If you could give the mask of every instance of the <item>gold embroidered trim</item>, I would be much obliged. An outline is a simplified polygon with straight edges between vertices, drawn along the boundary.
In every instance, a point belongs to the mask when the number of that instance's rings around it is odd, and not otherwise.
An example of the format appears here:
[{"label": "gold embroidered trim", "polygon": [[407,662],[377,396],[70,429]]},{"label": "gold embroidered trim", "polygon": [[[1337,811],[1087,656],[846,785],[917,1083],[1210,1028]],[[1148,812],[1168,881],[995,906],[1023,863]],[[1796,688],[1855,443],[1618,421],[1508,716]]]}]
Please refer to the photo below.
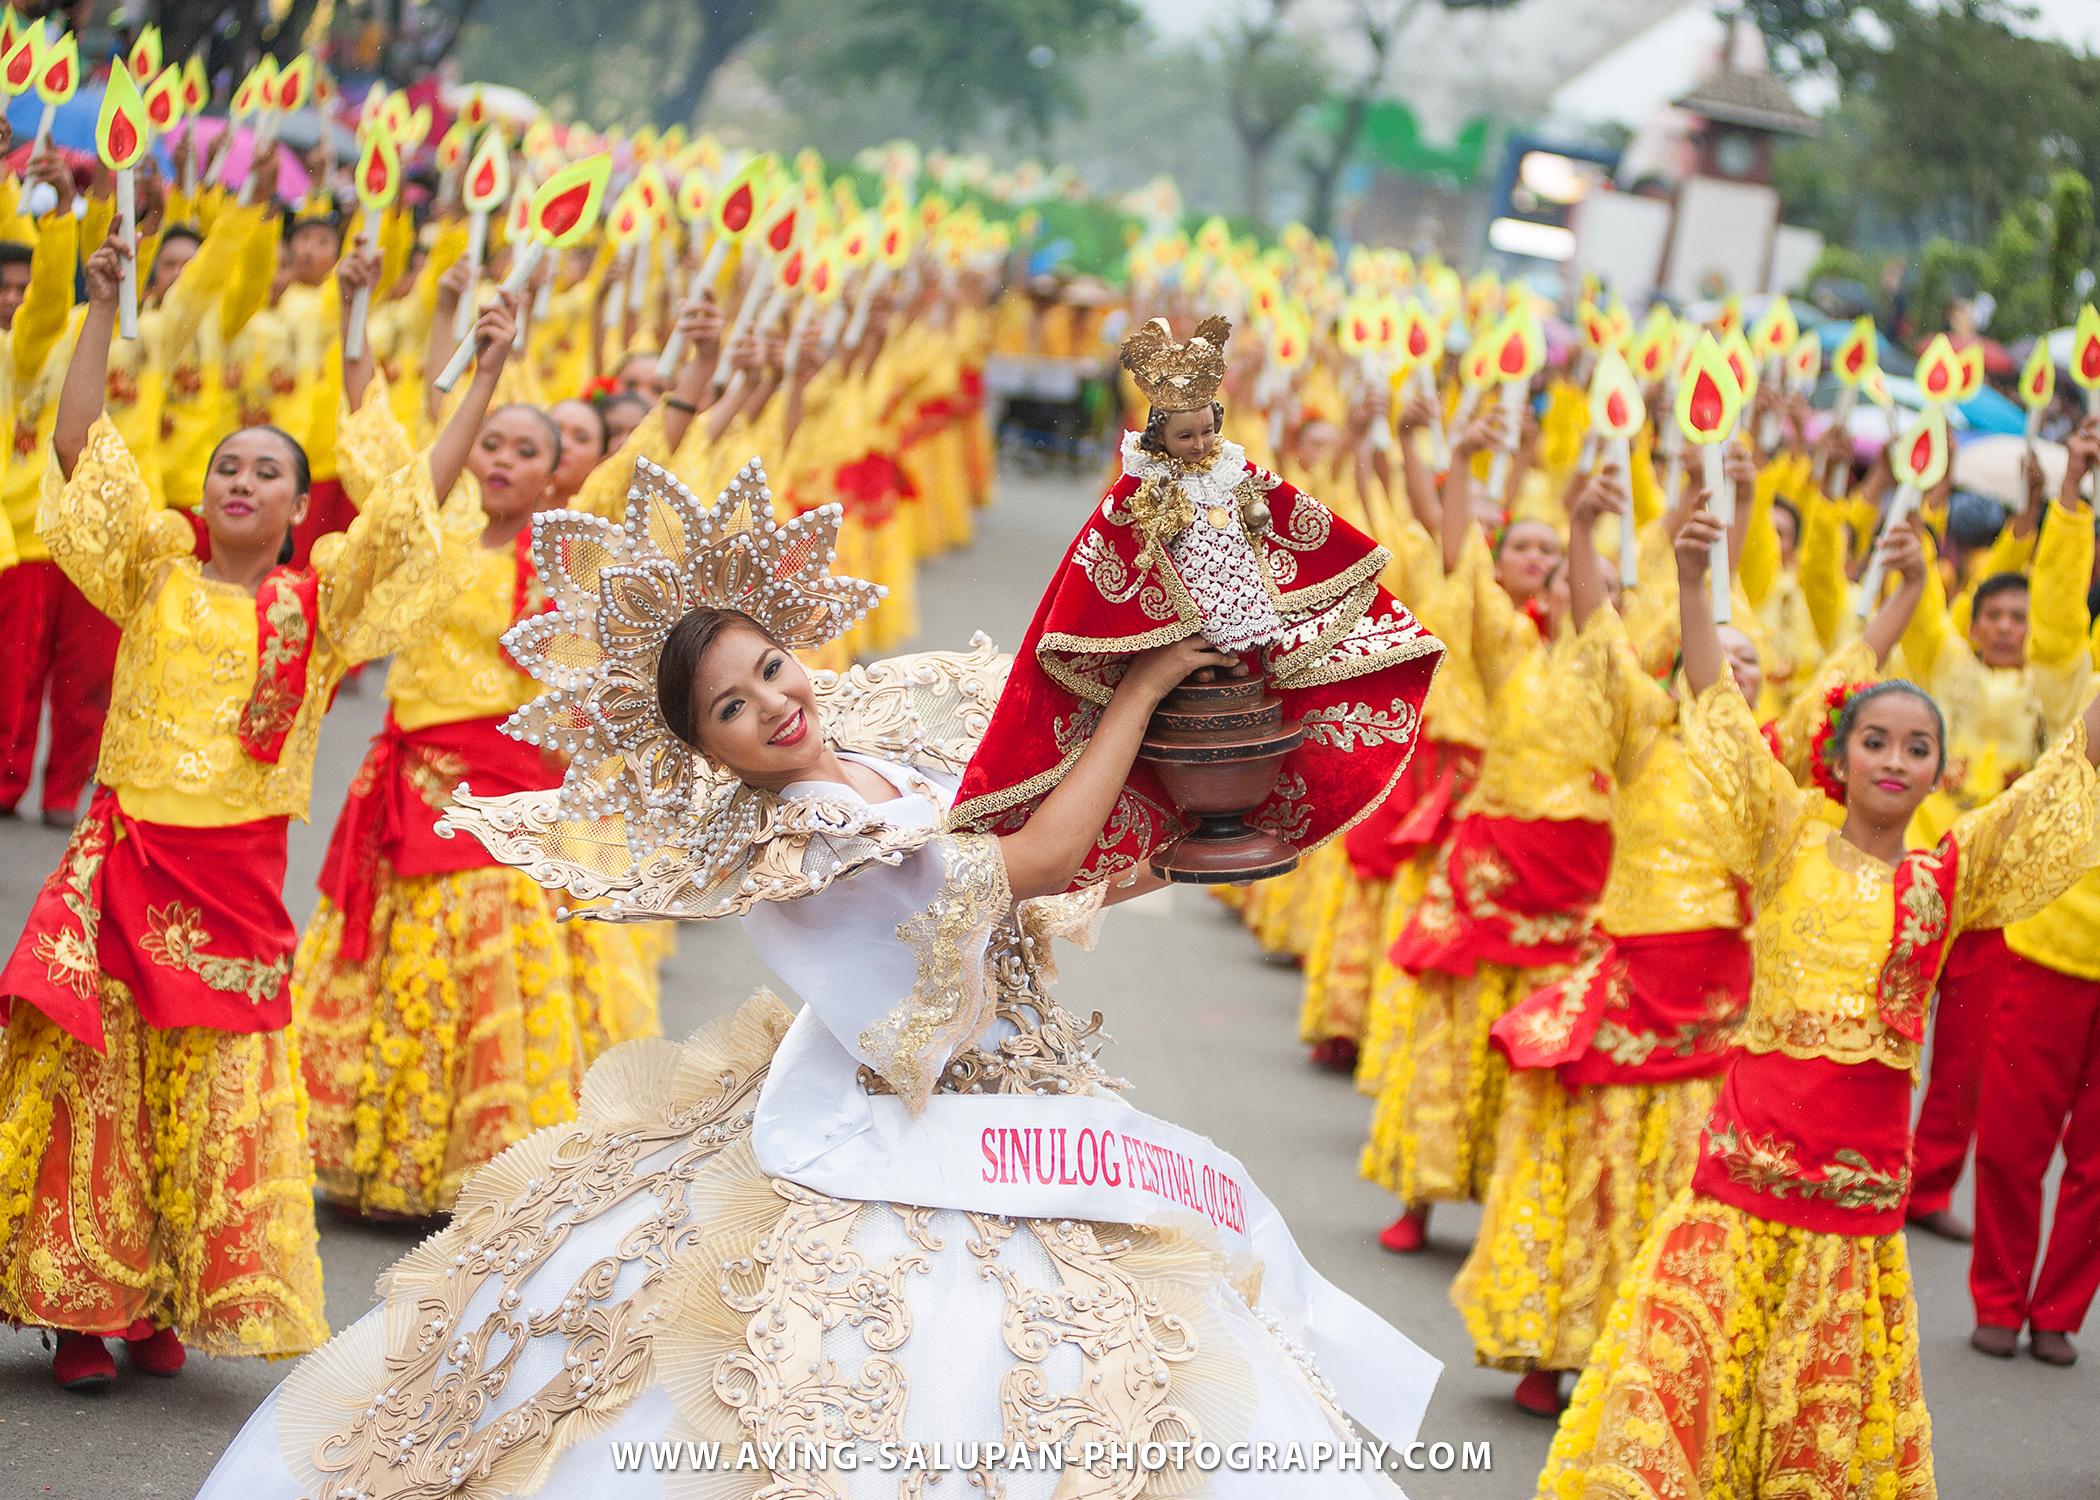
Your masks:
[{"label": "gold embroidered trim", "polygon": [[146,908],[144,932],[139,937],[140,948],[158,965],[191,973],[212,990],[241,995],[254,1006],[276,998],[291,970],[293,957],[289,952],[275,962],[217,956],[200,951],[213,940],[203,925],[202,911],[176,900],[157,908]]}]

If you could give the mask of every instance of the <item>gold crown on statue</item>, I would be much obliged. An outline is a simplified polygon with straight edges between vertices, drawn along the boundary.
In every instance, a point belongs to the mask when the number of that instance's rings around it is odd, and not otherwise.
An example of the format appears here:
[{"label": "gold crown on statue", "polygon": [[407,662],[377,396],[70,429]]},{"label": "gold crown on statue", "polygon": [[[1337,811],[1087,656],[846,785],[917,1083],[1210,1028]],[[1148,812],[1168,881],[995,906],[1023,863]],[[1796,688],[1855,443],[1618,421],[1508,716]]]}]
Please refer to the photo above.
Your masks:
[{"label": "gold crown on statue", "polygon": [[544,511],[533,519],[532,554],[554,608],[511,627],[503,642],[518,665],[551,690],[510,717],[502,727],[511,737],[568,754],[571,762],[558,796],[564,817],[621,820],[628,851],[636,861],[670,844],[689,850],[712,872],[747,857],[761,817],[760,796],[676,737],[664,717],[656,690],[658,661],[669,631],[692,609],[717,608],[741,611],[788,649],[813,649],[845,633],[879,603],[885,592],[879,585],[830,573],[843,509],[833,503],[777,523],[764,467],[753,458],[710,503],[703,503],[672,475],[646,460],[638,461],[621,525],[574,511]]},{"label": "gold crown on statue", "polygon": [[1162,318],[1151,319],[1127,336],[1121,347],[1121,365],[1130,373],[1152,409],[1173,412],[1196,410],[1211,405],[1227,371],[1224,347],[1233,327],[1221,314],[1203,318],[1187,343],[1175,343],[1169,324]]}]

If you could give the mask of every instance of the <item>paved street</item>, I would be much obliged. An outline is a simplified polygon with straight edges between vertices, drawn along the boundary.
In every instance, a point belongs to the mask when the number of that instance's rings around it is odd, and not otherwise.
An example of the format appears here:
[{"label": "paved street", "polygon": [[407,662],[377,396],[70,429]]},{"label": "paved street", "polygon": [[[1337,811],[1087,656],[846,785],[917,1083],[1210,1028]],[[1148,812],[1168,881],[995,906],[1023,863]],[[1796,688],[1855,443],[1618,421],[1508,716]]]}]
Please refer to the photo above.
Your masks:
[{"label": "paved street", "polygon": [[[1391,1319],[1448,1363],[1424,1437],[1492,1443],[1492,1473],[1417,1476],[1406,1485],[1414,1500],[1529,1497],[1550,1429],[1509,1406],[1510,1377],[1472,1368],[1461,1324],[1445,1295],[1475,1217],[1471,1211],[1440,1211],[1431,1252],[1404,1262],[1380,1252],[1373,1238],[1394,1204],[1354,1174],[1367,1107],[1345,1080],[1310,1070],[1295,1039],[1298,976],[1265,963],[1226,912],[1201,895],[1177,891],[1117,913],[1096,952],[1065,959],[1063,998],[1074,1011],[1103,1010],[1117,1043],[1109,1059],[1144,1107],[1211,1135],[1241,1158],[1289,1218],[1299,1243],[1327,1275]],[[84,1400],[55,1390],[36,1333],[0,1329],[0,1497],[189,1497],[228,1438],[283,1370],[249,1362],[197,1361],[172,1384],[125,1378],[110,1393]],[[1955,1500],[2014,1493],[2026,1500],[2090,1500],[2100,1489],[2100,1341],[2077,1370],[1988,1361],[1967,1350],[1966,1251],[1923,1239],[1913,1244],[1941,1494]],[[927,644],[960,644],[978,627],[1010,646],[1089,499],[1091,481],[1008,476],[999,507],[987,515],[975,549],[932,568],[921,588]],[[293,830],[291,907],[302,918],[312,905],[314,876],[345,785],[383,709],[376,673],[342,699],[325,730],[314,800],[316,823]],[[685,932],[665,984],[665,1030],[678,1035],[729,1009],[764,977],[738,931],[727,925]],[[412,1243],[409,1235],[323,1217],[322,1239],[331,1323],[340,1328],[367,1306],[376,1274]],[[10,941],[33,890],[61,853],[64,836],[31,824],[0,823],[0,930]]]}]

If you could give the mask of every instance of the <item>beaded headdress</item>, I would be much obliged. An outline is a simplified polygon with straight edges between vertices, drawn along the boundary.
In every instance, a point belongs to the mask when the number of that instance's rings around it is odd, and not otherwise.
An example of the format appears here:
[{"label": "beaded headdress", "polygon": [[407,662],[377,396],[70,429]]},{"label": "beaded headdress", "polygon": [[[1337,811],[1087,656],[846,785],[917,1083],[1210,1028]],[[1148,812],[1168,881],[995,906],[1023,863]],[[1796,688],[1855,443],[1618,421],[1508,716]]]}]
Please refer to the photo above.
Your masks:
[{"label": "beaded headdress", "polygon": [[572,817],[620,817],[634,858],[663,846],[734,832],[720,823],[742,784],[678,738],[662,714],[657,691],[657,661],[672,627],[693,608],[739,610],[788,649],[810,649],[833,641],[865,616],[884,595],[878,585],[830,574],[842,508],[829,504],[779,524],[764,470],[756,459],[744,466],[712,503],[703,504],[671,474],[646,460],[638,461],[622,524],[572,511],[541,512],[533,521],[532,558],[555,607],[510,628],[504,643],[517,664],[551,690],[511,716],[502,728],[515,738],[566,753],[572,762],[561,789],[561,812]]},{"label": "beaded headdress", "polygon": [[1154,410],[1172,412],[1198,410],[1211,405],[1227,371],[1224,347],[1233,327],[1224,316],[1211,315],[1200,322],[1188,342],[1176,343],[1167,320],[1158,317],[1140,326],[1125,339],[1121,347],[1121,362]]}]

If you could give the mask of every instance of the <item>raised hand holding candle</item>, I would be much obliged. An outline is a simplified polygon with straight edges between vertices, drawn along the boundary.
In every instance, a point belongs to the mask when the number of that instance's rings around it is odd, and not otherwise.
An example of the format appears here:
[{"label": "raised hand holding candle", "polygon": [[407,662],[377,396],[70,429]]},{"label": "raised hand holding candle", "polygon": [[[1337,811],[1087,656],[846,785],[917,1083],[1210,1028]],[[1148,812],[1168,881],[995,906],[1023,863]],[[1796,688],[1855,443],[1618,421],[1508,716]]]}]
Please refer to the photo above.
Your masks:
[{"label": "raised hand holding candle", "polygon": [[122,263],[119,300],[119,332],[124,339],[137,338],[136,223],[134,169],[148,146],[147,109],[130,71],[120,59],[113,62],[99,112],[96,130],[98,157],[115,175],[117,210],[121,235],[127,251]]},{"label": "raised hand holding candle", "polygon": [[910,253],[910,232],[907,222],[900,216],[886,217],[874,241],[874,259],[843,338],[843,347],[850,352],[857,349],[864,337],[876,298],[887,284],[908,261]]},{"label": "raised hand holding candle", "polygon": [[[366,132],[355,171],[355,186],[364,217],[364,249],[371,252],[378,249],[383,218],[398,194],[401,176],[400,150],[391,134],[377,123]],[[370,282],[360,285],[354,293],[343,343],[344,357],[353,361],[363,357],[370,302]]]},{"label": "raised hand holding candle", "polygon": [[1443,351],[1441,332],[1436,321],[1417,299],[1410,298],[1403,308],[1400,329],[1400,352],[1410,365],[1406,380],[1409,391],[1429,402],[1432,414],[1428,430],[1430,449],[1427,459],[1433,468],[1441,470],[1450,463],[1448,435],[1444,427],[1436,373]]},{"label": "raised hand holding candle", "polygon": [[37,46],[37,70],[35,87],[43,106],[32,154],[39,153],[49,145],[52,125],[57,108],[71,100],[77,90],[79,70],[76,40],[71,33],[64,33],[54,42],[38,41]]},{"label": "raised hand holding candle", "polygon": [[[1798,322],[1787,299],[1776,295],[1750,336],[1751,351],[1761,363],[1764,380],[1781,394],[1786,390],[1782,380],[1787,358],[1799,334]],[[1777,402],[1769,404],[1760,417],[1756,439],[1758,451],[1769,454],[1777,447],[1781,434],[1782,412]]]},{"label": "raised hand holding candle", "polygon": [[[763,190],[775,163],[769,154],[761,154],[746,161],[711,201],[687,188],[681,188],[680,208],[688,213],[696,235],[702,213],[712,220],[712,239],[704,260],[689,285],[690,300],[711,293],[730,249],[741,241],[756,221],[762,205]],[[658,364],[659,378],[669,380],[675,373],[683,354],[684,338],[674,326]],[[695,168],[687,177],[699,180],[699,194],[705,193],[705,180]]]},{"label": "raised hand holding candle", "polygon": [[1629,503],[1620,515],[1620,574],[1622,587],[1633,588],[1638,581],[1638,559],[1635,520],[1630,503],[1631,483],[1631,440],[1645,423],[1646,411],[1640,388],[1623,356],[1608,345],[1599,354],[1589,391],[1590,427],[1602,443],[1605,466],[1615,470],[1628,489]]},{"label": "raised hand holding candle", "polygon": [[1724,445],[1733,433],[1745,396],[1721,344],[1709,333],[1703,333],[1693,346],[1680,381],[1676,401],[1676,425],[1682,436],[1700,450],[1703,461],[1703,480],[1711,510],[1723,523],[1725,533],[1716,543],[1710,575],[1711,602],[1715,623],[1728,623],[1732,616],[1732,584],[1726,529],[1733,524],[1735,513],[1734,493],[1726,479]]},{"label": "raised hand holding candle", "polygon": [[[1866,376],[1878,368],[1877,333],[1871,316],[1861,315],[1833,353],[1832,368],[1841,385],[1833,411],[1832,424],[1838,431],[1849,433],[1849,424]],[[1818,477],[1820,487],[1825,494],[1833,494],[1842,477],[1835,458],[1826,472]]]},{"label": "raised hand holding candle", "polygon": [[1501,398],[1507,433],[1504,445],[1496,451],[1488,482],[1488,496],[1494,504],[1503,504],[1510,469],[1522,438],[1522,414],[1533,377],[1544,364],[1545,340],[1534,315],[1524,310],[1510,312],[1490,337],[1491,377],[1501,382]]},{"label": "raised hand holding candle", "polygon": [[1878,544],[1893,529],[1904,524],[1916,508],[1923,493],[1939,483],[1946,473],[1949,448],[1944,410],[1939,404],[1928,405],[1914,424],[1889,449],[1889,462],[1899,485],[1876,534],[1875,547],[1860,582],[1854,610],[1859,619],[1868,619],[1878,604],[1886,567]]},{"label": "raised hand holding candle", "polygon": [[2027,412],[2025,427],[2025,441],[2030,454],[2037,439],[2041,422],[2054,398],[2055,388],[2055,367],[2045,339],[2037,338],[2020,376],[2019,393]]}]

